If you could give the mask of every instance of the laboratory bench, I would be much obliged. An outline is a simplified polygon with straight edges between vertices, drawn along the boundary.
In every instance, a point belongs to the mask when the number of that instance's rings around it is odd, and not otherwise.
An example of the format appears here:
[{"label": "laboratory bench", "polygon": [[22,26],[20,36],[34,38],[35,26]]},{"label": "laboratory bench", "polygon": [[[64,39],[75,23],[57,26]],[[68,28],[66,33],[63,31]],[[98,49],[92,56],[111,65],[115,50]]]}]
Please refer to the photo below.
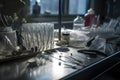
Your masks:
[{"label": "laboratory bench", "polygon": [[2,61],[0,63],[0,80],[59,80],[57,79],[64,80],[89,80],[101,73],[112,65],[113,65],[118,62],[119,59],[115,57],[118,57],[120,53],[118,52],[109,56],[101,52],[93,50],[89,51],[90,50],[84,50],[79,48],[65,47],[58,47],[60,48],[56,48],[48,50],[47,50],[40,52],[31,52],[27,51],[21,52],[21,54],[20,55],[16,55],[10,58],[8,57]]}]

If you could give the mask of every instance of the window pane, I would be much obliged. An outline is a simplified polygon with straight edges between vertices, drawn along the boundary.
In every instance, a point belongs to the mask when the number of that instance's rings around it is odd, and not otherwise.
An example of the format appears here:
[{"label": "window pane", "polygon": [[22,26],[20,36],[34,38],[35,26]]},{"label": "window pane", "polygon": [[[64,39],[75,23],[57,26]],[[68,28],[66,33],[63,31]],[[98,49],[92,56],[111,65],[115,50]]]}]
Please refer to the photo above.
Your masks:
[{"label": "window pane", "polygon": [[32,8],[35,3],[35,1],[39,2],[38,3],[41,7],[40,15],[41,14],[46,14],[44,13],[53,14],[58,14],[58,2],[59,0],[31,0],[31,4],[30,9],[31,12],[29,13],[32,13]]},{"label": "window pane", "polygon": [[87,1],[89,0],[70,0],[69,5],[69,14],[85,14],[86,13],[87,5]]}]

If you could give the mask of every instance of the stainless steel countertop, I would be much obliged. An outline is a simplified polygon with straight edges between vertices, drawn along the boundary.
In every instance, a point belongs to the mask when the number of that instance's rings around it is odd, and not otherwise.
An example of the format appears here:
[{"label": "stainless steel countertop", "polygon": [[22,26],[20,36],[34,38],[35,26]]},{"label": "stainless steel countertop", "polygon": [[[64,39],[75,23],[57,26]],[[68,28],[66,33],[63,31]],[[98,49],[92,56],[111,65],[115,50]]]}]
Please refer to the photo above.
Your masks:
[{"label": "stainless steel countertop", "polygon": [[[42,55],[39,55],[44,53],[39,53],[38,55],[27,60],[16,61],[8,63],[2,64],[0,66],[0,80],[57,80],[68,75],[69,74],[74,72],[87,66],[100,60],[104,58],[104,56],[99,55],[98,54],[96,58],[91,58],[87,55],[82,53],[78,53],[77,51],[78,49],[73,48],[69,48],[70,51],[65,52],[61,52],[57,50],[55,51],[58,51],[51,54],[49,53],[45,55],[40,56]],[[78,60],[82,62],[78,62],[75,60]],[[79,64],[76,64],[77,63]]]}]

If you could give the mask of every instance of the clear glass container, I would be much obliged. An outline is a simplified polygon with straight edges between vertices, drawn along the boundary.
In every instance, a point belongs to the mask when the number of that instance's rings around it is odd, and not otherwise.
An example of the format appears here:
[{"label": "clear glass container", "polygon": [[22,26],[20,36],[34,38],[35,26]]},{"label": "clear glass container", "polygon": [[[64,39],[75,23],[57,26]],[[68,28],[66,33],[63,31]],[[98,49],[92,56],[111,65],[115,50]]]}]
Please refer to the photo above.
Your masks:
[{"label": "clear glass container", "polygon": [[83,26],[84,28],[84,19],[82,17],[78,16],[74,19],[73,24],[73,29],[76,30],[80,30]]}]

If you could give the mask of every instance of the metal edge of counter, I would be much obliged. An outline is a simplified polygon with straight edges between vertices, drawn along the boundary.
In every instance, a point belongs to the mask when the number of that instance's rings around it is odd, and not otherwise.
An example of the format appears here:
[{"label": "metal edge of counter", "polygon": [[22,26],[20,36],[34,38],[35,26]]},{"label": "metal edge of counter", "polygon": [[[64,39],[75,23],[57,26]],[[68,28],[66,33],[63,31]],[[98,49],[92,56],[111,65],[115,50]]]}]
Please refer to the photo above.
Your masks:
[{"label": "metal edge of counter", "polygon": [[87,66],[85,68],[75,71],[75,72],[68,75],[60,79],[61,80],[90,80],[104,71],[118,62],[118,59],[120,59],[119,56],[120,58],[120,51],[119,51],[115,53],[111,55],[110,55],[107,57],[97,62]]}]

